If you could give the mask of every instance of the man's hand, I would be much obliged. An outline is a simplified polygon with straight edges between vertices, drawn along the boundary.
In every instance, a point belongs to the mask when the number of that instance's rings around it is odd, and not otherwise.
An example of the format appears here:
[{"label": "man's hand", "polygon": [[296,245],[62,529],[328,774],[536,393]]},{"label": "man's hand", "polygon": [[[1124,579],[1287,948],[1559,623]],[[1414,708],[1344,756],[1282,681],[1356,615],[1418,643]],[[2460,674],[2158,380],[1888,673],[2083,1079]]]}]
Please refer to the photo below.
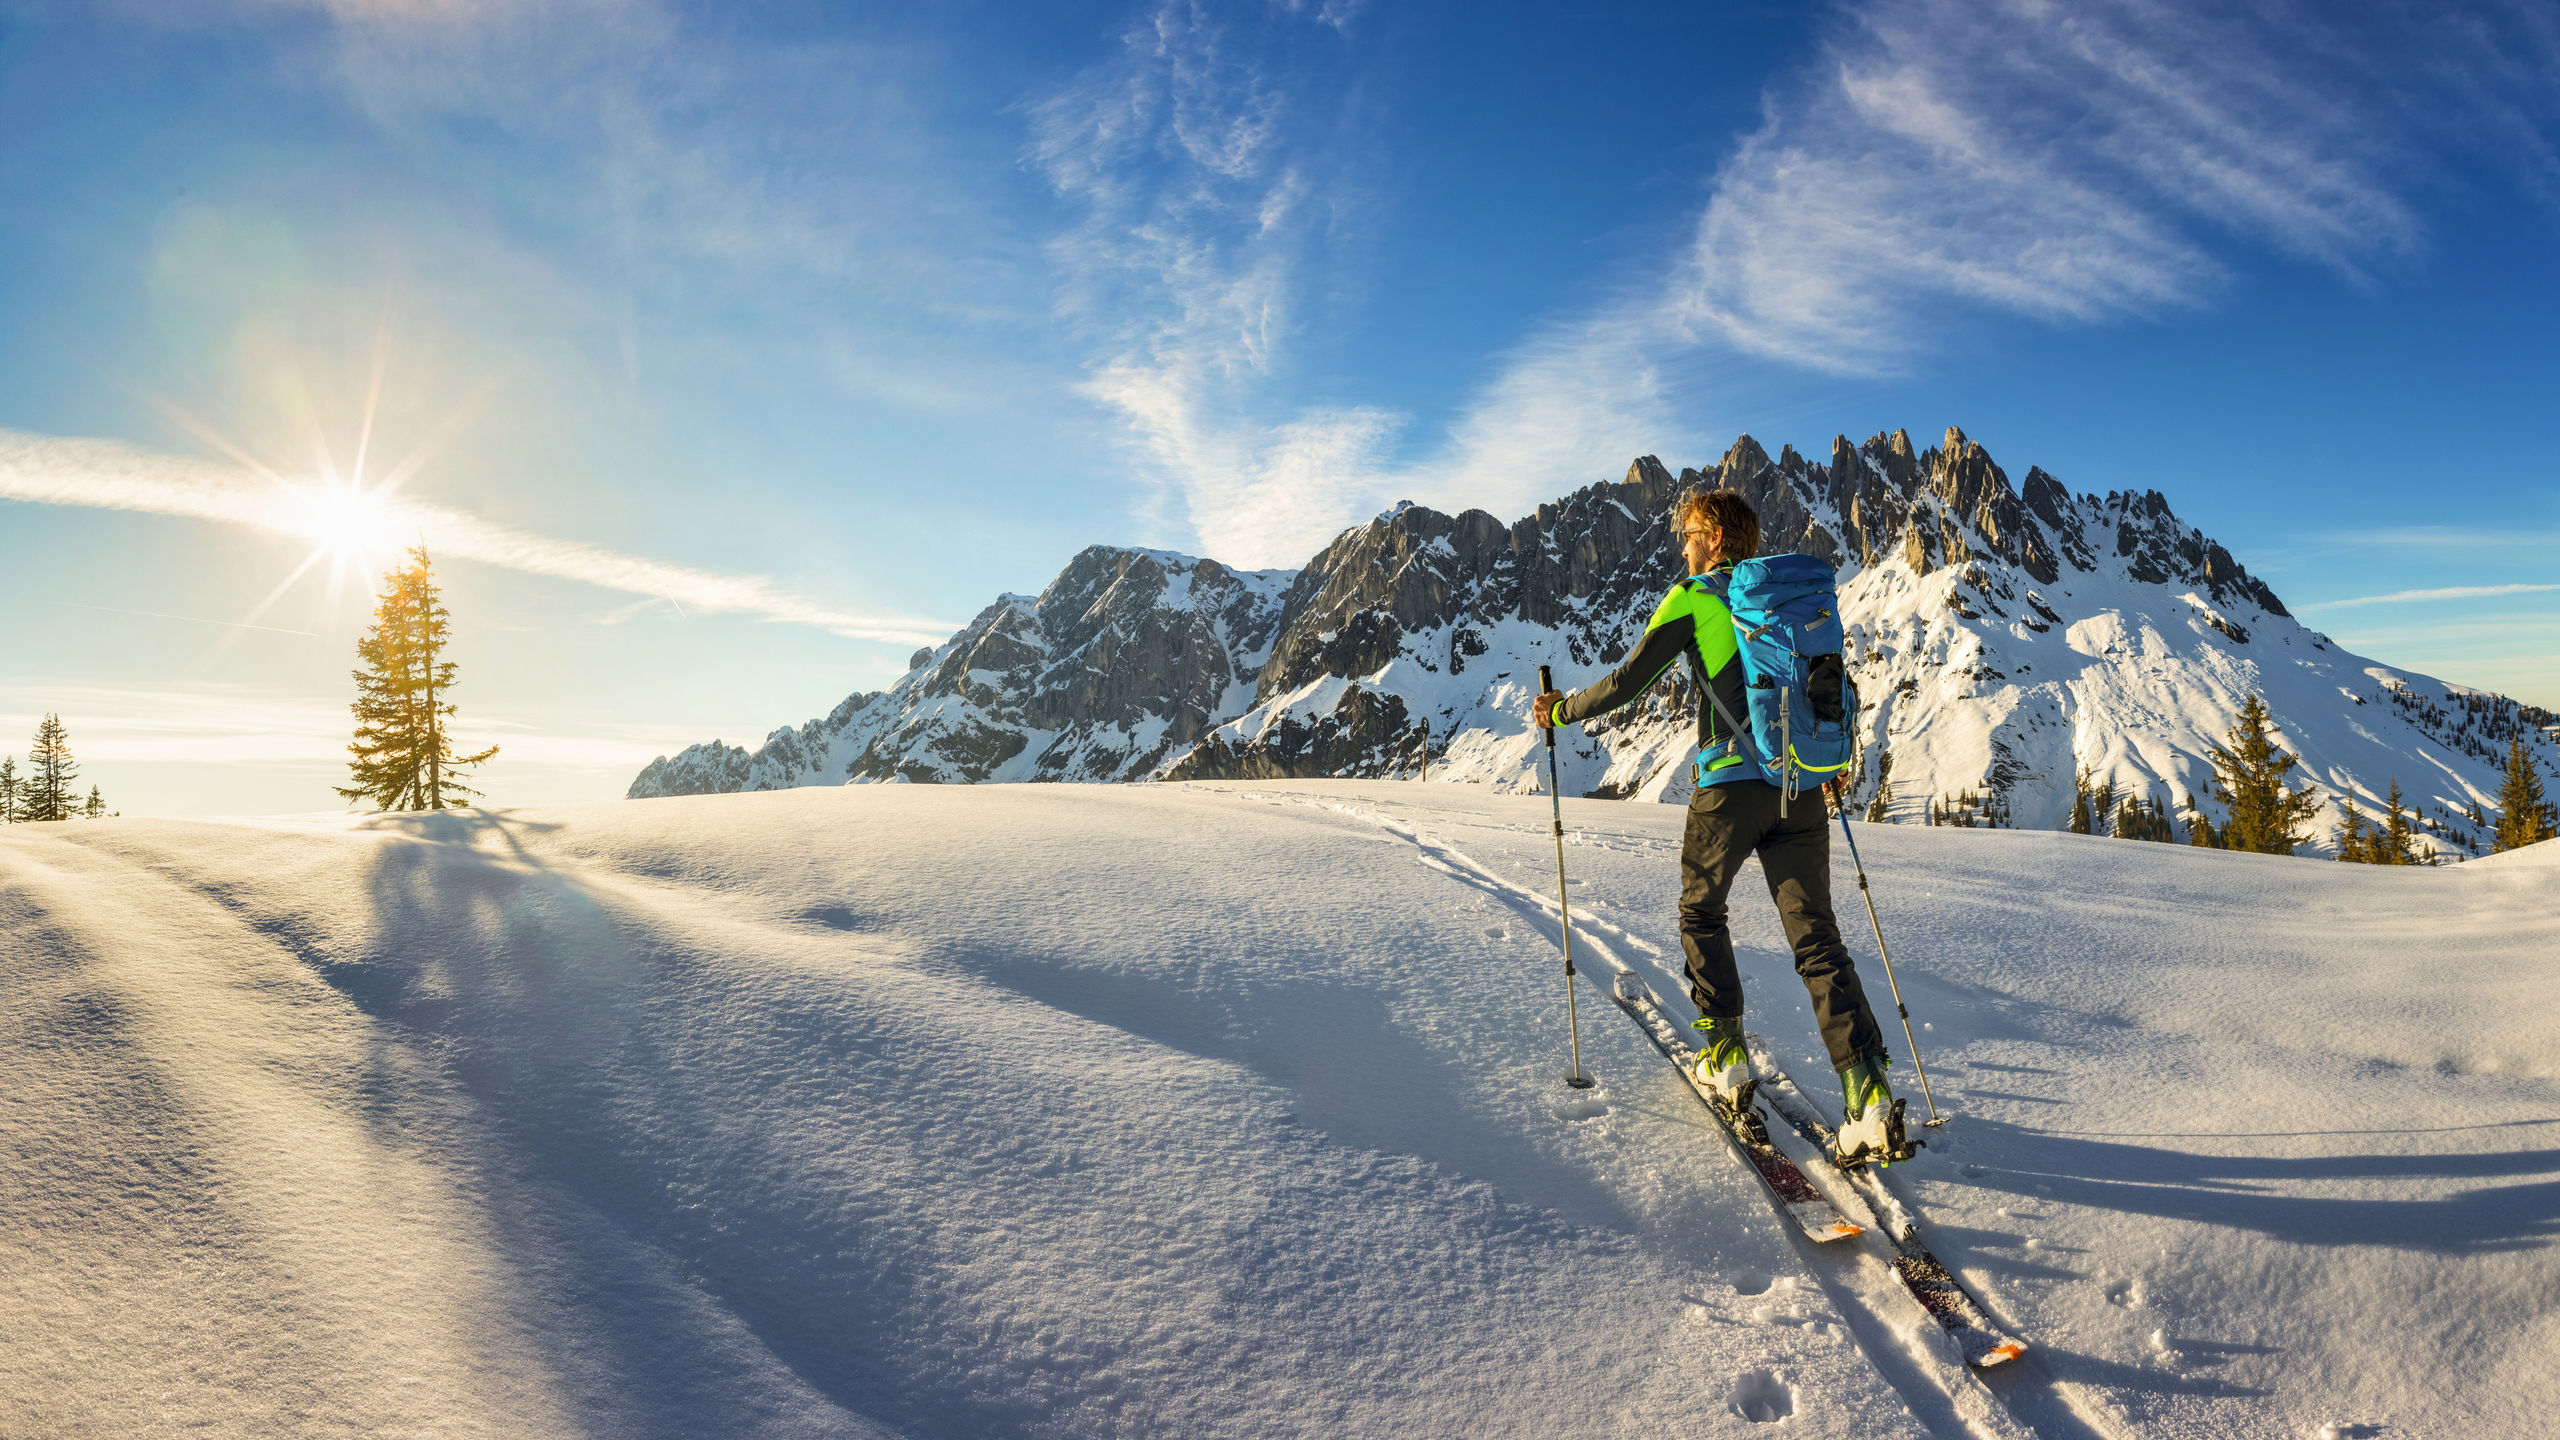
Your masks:
[{"label": "man's hand", "polygon": [[1845,813],[1848,803],[1850,784],[1847,776],[1840,776],[1825,784],[1824,790],[1829,797],[1834,813]]},{"label": "man's hand", "polygon": [[1542,730],[1552,727],[1554,722],[1552,716],[1553,706],[1563,698],[1563,691],[1548,691],[1536,697],[1533,703],[1531,715],[1533,727]]}]

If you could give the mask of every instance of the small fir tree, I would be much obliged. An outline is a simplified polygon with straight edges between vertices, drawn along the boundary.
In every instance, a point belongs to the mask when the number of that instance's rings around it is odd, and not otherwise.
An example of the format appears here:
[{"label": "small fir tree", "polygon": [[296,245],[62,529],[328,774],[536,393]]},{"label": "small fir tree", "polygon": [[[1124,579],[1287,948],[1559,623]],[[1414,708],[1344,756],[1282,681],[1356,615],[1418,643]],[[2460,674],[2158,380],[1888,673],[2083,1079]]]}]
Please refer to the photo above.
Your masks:
[{"label": "small fir tree", "polygon": [[14,823],[19,819],[18,811],[22,784],[16,772],[14,756],[0,756],[0,823]]},{"label": "small fir tree", "polygon": [[19,817],[35,823],[70,819],[76,804],[72,782],[78,777],[78,769],[67,742],[67,732],[57,714],[45,714],[36,732],[30,754],[29,774],[20,786]]},{"label": "small fir tree", "polygon": [[2217,839],[2221,848],[2267,854],[2289,854],[2307,838],[2298,827],[2319,809],[2315,792],[2290,790],[2284,779],[2299,761],[2276,744],[2272,718],[2261,695],[2251,694],[2228,734],[2229,746],[2208,744],[2208,757],[2215,771],[2214,798],[2225,807],[2227,818]]},{"label": "small fir tree", "polygon": [[2375,863],[2390,865],[2411,865],[2420,863],[2414,847],[2410,815],[2404,809],[2402,793],[2395,778],[2391,783],[2386,801],[2386,816],[2382,830],[2375,838],[2372,857]]},{"label": "small fir tree", "polygon": [[1889,818],[1893,800],[1892,784],[1890,779],[1891,755],[1889,751],[1880,752],[1878,775],[1879,782],[1877,791],[1867,807],[1865,819],[1871,823],[1885,823]]},{"label": "small fir tree", "polygon": [[2333,831],[2338,850],[2337,861],[2344,863],[2371,863],[2371,838],[2366,828],[2366,818],[2356,805],[2354,794],[2350,791],[2345,796],[2341,823]]},{"label": "small fir tree", "polygon": [[2091,804],[2090,773],[2087,767],[2081,766],[2075,772],[2075,799],[2068,826],[2069,833],[2086,835],[2093,832],[2093,817]]},{"label": "small fir tree", "polygon": [[439,810],[458,806],[479,793],[463,783],[462,772],[497,755],[497,746],[471,755],[454,755],[445,722],[457,713],[448,697],[455,683],[456,663],[440,658],[449,637],[448,613],[441,607],[426,550],[416,546],[407,565],[388,574],[378,599],[374,627],[357,645],[365,667],[354,672],[358,693],[352,707],[358,723],[350,748],[353,784],[336,792],[352,801],[370,801],[381,809]]},{"label": "small fir tree", "polygon": [[93,784],[86,801],[81,810],[82,818],[92,820],[104,818],[108,812],[98,787]]},{"label": "small fir tree", "polygon": [[2493,853],[2500,853],[2554,838],[2560,831],[2560,819],[2551,803],[2546,802],[2539,771],[2520,736],[2512,737],[2498,800],[2499,814],[2493,833]]},{"label": "small fir tree", "polygon": [[2184,797],[2184,810],[2189,816],[2189,845],[2201,848],[2217,848],[2219,843],[2213,826],[2191,791]]}]

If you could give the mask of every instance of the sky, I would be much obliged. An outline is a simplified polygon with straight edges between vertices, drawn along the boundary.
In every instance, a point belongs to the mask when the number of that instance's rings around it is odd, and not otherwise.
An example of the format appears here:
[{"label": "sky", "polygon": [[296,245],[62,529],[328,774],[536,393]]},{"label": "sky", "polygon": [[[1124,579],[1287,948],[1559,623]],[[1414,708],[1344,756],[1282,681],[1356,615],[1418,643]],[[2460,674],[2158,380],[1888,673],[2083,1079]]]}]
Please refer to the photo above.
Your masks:
[{"label": "sky", "polygon": [[1004,592],[1036,592],[1087,544],[1143,544],[1284,568],[1398,499],[1512,517],[1650,455],[1704,467],[1741,434],[1819,454],[1834,435],[1964,428],[2016,478],[2038,464],[2078,492],[2156,488],[2317,627],[2374,658],[2560,708],[2560,264],[2560,13],[2524,0],[2427,7],[1870,0],[1833,6],[1306,0],[693,6],[624,0],[0,0],[0,738],[59,711],[85,772],[124,814],[256,813],[337,808],[356,651],[376,573],[401,544],[425,542],[454,615],[464,738],[502,746],[479,780],[493,804],[613,798],[648,759],[715,736],[745,745],[877,687]]}]

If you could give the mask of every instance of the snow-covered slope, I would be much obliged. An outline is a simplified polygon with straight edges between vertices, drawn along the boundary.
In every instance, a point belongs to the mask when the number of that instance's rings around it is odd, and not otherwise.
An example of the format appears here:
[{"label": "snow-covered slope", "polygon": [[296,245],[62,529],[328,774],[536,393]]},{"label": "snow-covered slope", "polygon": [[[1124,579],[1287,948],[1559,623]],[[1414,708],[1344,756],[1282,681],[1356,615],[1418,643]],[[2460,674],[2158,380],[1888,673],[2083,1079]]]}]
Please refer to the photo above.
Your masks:
[{"label": "snow-covered slope", "polygon": [[[1567,1093],[1545,800],[1473,787],[1372,783],[837,788],[496,814],[16,826],[0,841],[0,1434],[805,1436],[2093,1436],[2542,1435],[2559,1407],[2560,844],[2446,870],[2381,870],[2032,832],[1876,827],[1860,838],[1942,1106],[1955,1120],[1890,1181],[1926,1210],[1934,1243],[2035,1351],[1987,1390],[1953,1369],[1867,1239],[1808,1249],[1732,1159],[1684,1087],[1598,994],[1617,964],[1675,995],[1675,810],[1567,800],[1592,1095]],[[1746,876],[1735,921],[1765,1053],[1822,1094],[1814,1037],[1772,916]]]},{"label": "snow-covered slope", "polygon": [[[633,797],[873,780],[1296,778],[1417,775],[1515,788],[1531,786],[1543,757],[1522,715],[1541,662],[1569,687],[1590,682],[1623,656],[1680,570],[1664,511],[1684,484],[1733,487],[1764,516],[1763,550],[1815,553],[1837,563],[1868,738],[1861,804],[1891,780],[1887,818],[1914,823],[1966,796],[1972,813],[2031,828],[2060,828],[2073,810],[2076,777],[2174,813],[2193,796],[2217,822],[2206,750],[2224,739],[2248,694],[2264,694],[2304,781],[2323,792],[2312,848],[2325,850],[2345,796],[2373,809],[2396,780],[2446,855],[2478,853],[2507,738],[2520,735],[2560,772],[2551,713],[2352,655],[2305,626],[2220,546],[2176,518],[2159,492],[2075,496],[2038,468],[2018,487],[1980,446],[1951,428],[1940,446],[1917,452],[1903,432],[1835,443],[1827,465],[1741,439],[1715,468],[1673,474],[1646,456],[1619,483],[1590,486],[1507,526],[1480,510],[1452,516],[1408,504],[1344,533],[1300,571],[1248,575],[1158,552],[1088,549],[1037,602],[1008,596],[886,695],[855,695],[826,720],[776,733],[756,755],[714,742],[651,765],[631,788]],[[1669,685],[1567,745],[1569,793],[1684,800],[1694,699]]]}]

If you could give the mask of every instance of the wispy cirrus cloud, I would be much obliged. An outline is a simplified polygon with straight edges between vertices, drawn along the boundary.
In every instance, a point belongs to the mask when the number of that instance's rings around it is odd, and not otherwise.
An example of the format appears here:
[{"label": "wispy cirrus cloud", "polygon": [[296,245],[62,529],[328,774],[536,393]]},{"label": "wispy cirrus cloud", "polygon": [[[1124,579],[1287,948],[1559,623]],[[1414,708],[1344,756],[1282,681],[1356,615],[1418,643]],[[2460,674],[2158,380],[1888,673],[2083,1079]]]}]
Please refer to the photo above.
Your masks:
[{"label": "wispy cirrus cloud", "polygon": [[1063,282],[1061,309],[1098,347],[1082,390],[1123,422],[1133,457],[1164,486],[1159,527],[1192,530],[1206,551],[1243,564],[1294,564],[1322,544],[1348,516],[1377,505],[1405,415],[1374,405],[1291,408],[1272,402],[1331,241],[1356,227],[1361,188],[1334,121],[1323,118],[1323,79],[1356,9],[1345,2],[1226,11],[1200,0],[1159,0],[1124,33],[1119,51],[1031,110],[1031,163],[1082,218],[1051,245]]},{"label": "wispy cirrus cloud", "polygon": [[1991,313],[2064,326],[2120,323],[2210,306],[2232,286],[2241,254],[2271,251],[2366,286],[2428,244],[2411,191],[2447,141],[2491,135],[2530,191],[2560,198],[2559,101],[2547,79],[2560,62],[2560,22],[2530,3],[2482,0],[2451,13],[2366,13],[2302,4],[1881,0],[1849,8],[1803,70],[1768,87],[1761,121],[1716,167],[1694,222],[1650,272],[1621,276],[1607,301],[1526,335],[1420,458],[1400,463],[1412,417],[1355,405],[1287,412],[1288,346],[1319,274],[1313,246],[1361,197],[1320,129],[1330,78],[1277,45],[1243,45],[1248,23],[1195,0],[1163,0],[1131,34],[1125,52],[1037,111],[1036,161],[1086,220],[1059,243],[1075,292],[1090,297],[1098,275],[1151,319],[1116,333],[1087,390],[1115,412],[1209,550],[1263,563],[1291,562],[1392,495],[1443,504],[1522,505],[1612,470],[1629,456],[1719,434],[1709,385],[1738,367],[1773,362],[1815,374],[1878,375],[1906,369],[1942,344],[1943,323]]},{"label": "wispy cirrus cloud", "polygon": [[2424,228],[2397,186],[2419,136],[2394,103],[2408,57],[2394,26],[2343,19],[2335,9],[2291,5],[1966,3],[1962,0],[1885,0],[1860,8],[1808,73],[1770,93],[1763,123],[1723,164],[1671,289],[1673,311],[1704,338],[1823,372],[1874,373],[1894,368],[1931,343],[1921,320],[1956,305],[2061,323],[2104,323],[2206,304],[2230,282],[2229,246],[2264,245],[2363,283],[2375,265],[2419,248]]},{"label": "wispy cirrus cloud", "polygon": [[2518,583],[2494,585],[2408,589],[2390,593],[2305,604],[2295,607],[2300,612],[2314,612],[2388,604],[2415,603],[2493,598],[2526,594],[2560,592],[2560,584]]},{"label": "wispy cirrus cloud", "polygon": [[[690,609],[810,626],[843,636],[902,644],[937,644],[958,627],[936,620],[851,613],[805,598],[761,577],[729,575],[651,560],[498,525],[458,511],[395,498],[386,500],[385,529],[418,536],[434,556],[463,559],[643,596],[673,600]],[[132,511],[214,521],[310,539],[309,517],[293,492],[250,469],[101,440],[58,438],[0,430],[0,500]]]}]

